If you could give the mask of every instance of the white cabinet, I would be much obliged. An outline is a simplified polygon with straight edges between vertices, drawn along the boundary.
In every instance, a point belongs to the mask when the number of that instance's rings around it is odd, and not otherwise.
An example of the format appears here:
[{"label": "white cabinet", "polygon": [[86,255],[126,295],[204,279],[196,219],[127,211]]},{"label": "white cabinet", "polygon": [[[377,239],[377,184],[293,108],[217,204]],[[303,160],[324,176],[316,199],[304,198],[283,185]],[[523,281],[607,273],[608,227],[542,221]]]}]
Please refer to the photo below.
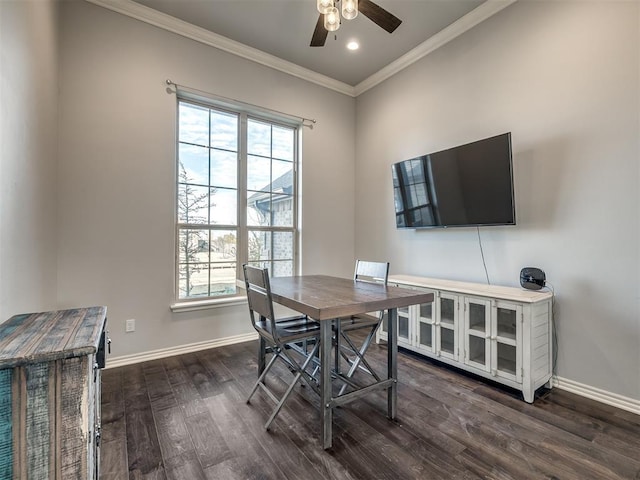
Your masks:
[{"label": "white cabinet", "polygon": [[[476,374],[521,390],[526,401],[532,403],[536,389],[549,382],[552,372],[551,312],[552,296],[550,292],[530,291],[517,288],[459,282],[402,275],[389,277],[389,284],[434,293],[434,302],[398,309],[398,345]],[[377,334],[378,341],[386,339],[386,320]]]}]

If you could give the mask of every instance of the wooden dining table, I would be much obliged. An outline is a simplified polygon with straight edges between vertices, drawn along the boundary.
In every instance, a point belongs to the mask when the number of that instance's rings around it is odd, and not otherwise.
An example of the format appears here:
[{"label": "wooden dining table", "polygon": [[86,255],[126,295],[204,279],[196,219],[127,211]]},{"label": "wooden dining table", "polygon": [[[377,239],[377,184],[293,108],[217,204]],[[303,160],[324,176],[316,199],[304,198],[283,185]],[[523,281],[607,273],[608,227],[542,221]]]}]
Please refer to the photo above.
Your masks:
[{"label": "wooden dining table", "polygon": [[[397,409],[397,308],[417,304],[433,302],[433,294],[421,291],[322,275],[302,275],[304,276],[276,277],[271,279],[272,301],[304,314],[320,323],[320,384],[322,436],[323,447],[327,449],[332,447],[332,418],[333,408],[351,402],[380,389],[387,389],[387,415],[389,419],[396,419]],[[335,373],[332,369],[332,326],[342,318],[347,318],[354,315],[383,310],[388,310],[387,369],[387,376],[375,382],[341,395],[333,396],[332,383]]]}]

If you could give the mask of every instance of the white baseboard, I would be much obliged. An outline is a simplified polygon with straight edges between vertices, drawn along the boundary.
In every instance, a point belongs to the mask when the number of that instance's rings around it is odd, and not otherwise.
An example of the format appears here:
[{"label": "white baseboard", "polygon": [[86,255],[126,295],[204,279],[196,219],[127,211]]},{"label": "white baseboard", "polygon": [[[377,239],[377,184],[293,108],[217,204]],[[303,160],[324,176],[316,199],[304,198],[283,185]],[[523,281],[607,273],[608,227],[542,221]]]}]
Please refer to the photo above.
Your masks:
[{"label": "white baseboard", "polygon": [[638,400],[613,393],[591,386],[579,383],[565,378],[553,376],[553,386],[566,391],[609,405],[640,415],[640,400]]},{"label": "white baseboard", "polygon": [[107,359],[107,369],[114,368],[167,357],[194,352],[249,341],[255,340],[259,337],[256,332],[201,342],[162,349],[154,350],[137,354],[127,355]]},{"label": "white baseboard", "polygon": [[[162,349],[135,354],[116,357],[107,361],[107,368],[113,368],[183,354],[255,340],[259,337],[256,332],[223,338]],[[554,387],[609,405],[640,415],[640,400],[627,397],[561,377],[554,376],[552,380]]]}]

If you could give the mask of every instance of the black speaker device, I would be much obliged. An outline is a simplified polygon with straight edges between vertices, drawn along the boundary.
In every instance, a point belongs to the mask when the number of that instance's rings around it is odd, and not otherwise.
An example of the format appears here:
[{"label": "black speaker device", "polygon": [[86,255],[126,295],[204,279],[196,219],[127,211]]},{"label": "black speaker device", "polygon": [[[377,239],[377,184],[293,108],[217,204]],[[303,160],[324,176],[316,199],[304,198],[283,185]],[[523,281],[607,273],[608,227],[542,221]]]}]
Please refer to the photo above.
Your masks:
[{"label": "black speaker device", "polygon": [[544,271],[538,268],[534,267],[526,267],[521,270],[520,275],[520,283],[523,288],[531,290],[539,290],[545,286],[546,280],[546,276]]}]

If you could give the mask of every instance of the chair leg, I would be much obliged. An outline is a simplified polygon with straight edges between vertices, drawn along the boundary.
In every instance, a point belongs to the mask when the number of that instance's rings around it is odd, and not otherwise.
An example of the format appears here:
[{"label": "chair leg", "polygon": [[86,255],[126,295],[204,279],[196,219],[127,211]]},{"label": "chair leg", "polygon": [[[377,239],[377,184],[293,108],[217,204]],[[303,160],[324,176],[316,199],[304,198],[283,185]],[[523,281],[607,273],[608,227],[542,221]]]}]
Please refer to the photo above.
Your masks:
[{"label": "chair leg", "polygon": [[[280,348],[274,348],[272,357],[260,375],[253,387],[246,401],[247,404],[260,386],[277,405],[265,425],[265,429],[269,430],[271,424],[280,411],[298,381],[306,381],[316,392],[320,392],[313,383],[314,379],[306,370],[311,362],[315,360],[320,344],[320,342],[316,342],[310,354],[306,356],[302,366],[284,349]],[[279,400],[266,385],[264,379],[278,358],[279,358],[295,373],[293,381],[289,385],[287,389]]]},{"label": "chair leg", "polygon": [[347,336],[343,334],[343,336],[347,342],[353,349],[356,354],[357,358],[352,365],[348,375],[352,377],[357,367],[364,368],[358,364],[363,363],[366,368],[367,372],[376,378],[377,381],[380,381],[380,379],[368,362],[365,357],[366,351],[368,351],[370,345],[374,338],[376,329],[374,329],[367,337],[359,350],[355,346]]},{"label": "chair leg", "polygon": [[268,364],[264,369],[260,375],[246,401],[246,403],[250,403],[251,398],[257,389],[263,381],[266,375],[272,366],[275,362],[279,355],[279,351],[275,350],[273,355]]},{"label": "chair leg", "polygon": [[341,323],[340,319],[335,319],[335,329],[334,333],[335,341],[335,364],[334,368],[336,373],[340,374],[341,370],[340,365],[341,339],[342,335],[341,327]]},{"label": "chair leg", "polygon": [[[356,356],[355,360],[351,364],[349,371],[343,376],[350,378],[353,376],[357,368],[360,367],[360,363],[363,363],[369,373],[378,381],[380,381],[380,379],[366,359],[365,355],[374,337],[377,327],[372,330],[363,343],[359,350],[344,332],[342,332],[342,336],[351,349],[352,349]],[[342,395],[345,391],[347,387],[346,382],[341,388],[338,395]]]},{"label": "chair leg", "polygon": [[319,342],[317,342],[313,349],[312,354],[308,355],[302,366],[300,366],[290,357],[286,351],[279,352],[286,356],[291,364],[297,366],[297,371],[292,382],[290,384],[286,391],[281,398],[266,424],[264,429],[268,430],[271,424],[281,409],[298,381],[303,378],[308,381],[303,375],[306,369],[313,358],[313,355],[319,346]]}]

